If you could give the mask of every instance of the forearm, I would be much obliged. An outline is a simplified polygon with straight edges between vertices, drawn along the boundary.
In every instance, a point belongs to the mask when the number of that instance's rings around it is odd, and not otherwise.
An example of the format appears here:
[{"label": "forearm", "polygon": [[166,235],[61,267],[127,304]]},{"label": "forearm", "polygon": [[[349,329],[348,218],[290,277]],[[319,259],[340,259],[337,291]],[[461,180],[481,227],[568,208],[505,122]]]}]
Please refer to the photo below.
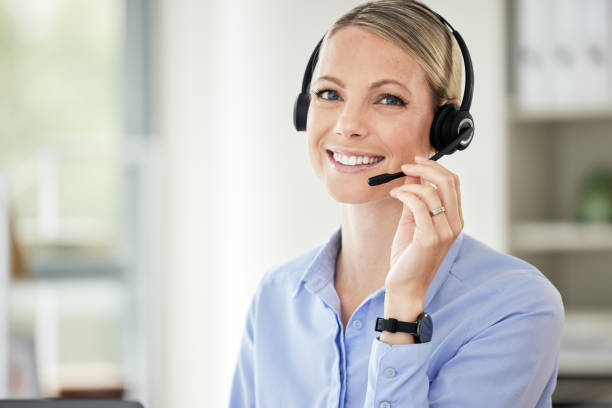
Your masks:
[{"label": "forearm", "polygon": [[[413,295],[411,291],[405,290],[393,290],[387,289],[385,296],[384,307],[384,319],[394,318],[400,321],[411,322],[416,321],[420,313],[424,311],[424,300],[421,296]],[[415,343],[414,336],[408,333],[398,332],[394,333],[382,331],[380,337],[380,341],[390,345],[407,344],[411,344]]]}]

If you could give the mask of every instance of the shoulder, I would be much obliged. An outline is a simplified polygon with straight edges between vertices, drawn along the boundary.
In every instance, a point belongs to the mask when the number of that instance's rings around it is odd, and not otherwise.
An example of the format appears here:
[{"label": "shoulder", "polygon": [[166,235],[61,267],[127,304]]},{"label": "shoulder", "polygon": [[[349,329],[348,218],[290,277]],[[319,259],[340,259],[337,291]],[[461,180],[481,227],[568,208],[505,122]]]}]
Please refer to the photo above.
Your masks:
[{"label": "shoulder", "polygon": [[256,294],[272,290],[277,290],[286,291],[287,294],[291,294],[292,291],[300,281],[304,272],[309,266],[325,244],[319,244],[306,250],[291,258],[283,261],[267,269],[260,280],[257,287]]},{"label": "shoulder", "polygon": [[546,276],[533,265],[517,257],[498,251],[469,235],[464,234],[463,243],[460,251],[449,273],[457,281],[462,290],[473,294],[479,298],[483,306],[489,306],[496,309],[501,316],[519,313],[544,313],[561,325],[564,318],[564,310],[561,296],[559,292]]}]

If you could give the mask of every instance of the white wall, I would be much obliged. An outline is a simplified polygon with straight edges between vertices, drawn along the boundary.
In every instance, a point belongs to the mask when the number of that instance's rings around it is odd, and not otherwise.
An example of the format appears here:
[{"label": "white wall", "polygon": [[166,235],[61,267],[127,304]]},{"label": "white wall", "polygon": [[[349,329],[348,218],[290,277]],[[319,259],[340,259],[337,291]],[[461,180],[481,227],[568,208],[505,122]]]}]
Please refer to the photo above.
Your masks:
[{"label": "white wall", "polygon": [[[312,0],[308,2],[272,0],[229,2],[218,0],[157,0],[155,30],[156,132],[162,137],[165,151],[164,257],[161,299],[161,384],[157,385],[156,407],[225,407],[248,302],[255,286],[264,271],[325,240],[339,220],[339,208],[315,178],[308,161],[305,134],[294,132],[291,119],[293,101],[299,90],[306,62],[315,45],[334,20],[360,2]],[[471,148],[460,154],[440,160],[461,176],[466,231],[498,247],[503,246],[505,207],[503,150],[505,137],[503,95],[502,1],[466,1],[439,0],[427,2],[460,30],[473,54],[476,78],[473,111],[477,132]]]}]

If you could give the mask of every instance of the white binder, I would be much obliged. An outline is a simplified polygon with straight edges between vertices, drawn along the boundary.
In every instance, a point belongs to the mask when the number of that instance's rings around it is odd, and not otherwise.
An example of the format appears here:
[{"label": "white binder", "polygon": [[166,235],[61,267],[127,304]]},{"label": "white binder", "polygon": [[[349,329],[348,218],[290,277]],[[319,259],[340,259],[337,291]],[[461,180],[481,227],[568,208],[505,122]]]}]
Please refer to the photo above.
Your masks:
[{"label": "white binder", "polygon": [[582,0],[583,14],[583,33],[580,37],[580,57],[578,61],[578,77],[575,81],[579,88],[579,98],[581,105],[585,108],[594,108],[612,104],[612,47],[609,43],[612,39],[610,27],[612,16],[609,0]]},{"label": "white binder", "polygon": [[551,100],[550,96],[553,91],[550,78],[551,66],[552,29],[551,12],[553,5],[553,0],[518,0],[514,2],[515,24],[515,46],[513,58],[513,66],[515,70],[515,87],[517,107],[521,110],[538,110],[550,108]]},{"label": "white binder", "polygon": [[580,65],[579,60],[583,58],[581,50],[584,36],[584,5],[583,0],[557,0],[555,6],[551,10],[553,18],[553,29],[552,34],[554,41],[552,50],[553,54],[552,76],[554,91],[554,98],[552,107],[564,110],[569,110],[579,108],[583,98],[582,81],[580,81]]}]

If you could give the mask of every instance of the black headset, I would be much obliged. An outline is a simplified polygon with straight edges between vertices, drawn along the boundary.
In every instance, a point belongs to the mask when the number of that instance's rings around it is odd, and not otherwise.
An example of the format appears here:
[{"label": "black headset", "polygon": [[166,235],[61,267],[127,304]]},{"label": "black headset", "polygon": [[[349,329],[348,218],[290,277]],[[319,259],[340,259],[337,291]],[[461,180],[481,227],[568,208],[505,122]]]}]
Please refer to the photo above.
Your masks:
[{"label": "black headset", "polygon": [[[474,130],[474,124],[472,116],[469,111],[472,102],[474,76],[471,58],[467,47],[462,37],[443,17],[432,11],[445,25],[449,27],[460,48],[464,62],[466,78],[463,99],[460,107],[455,104],[448,103],[440,107],[435,113],[430,130],[430,143],[438,152],[430,160],[436,160],[445,155],[451,154],[457,150],[465,150],[472,141]],[[293,122],[297,131],[306,131],[307,116],[310,100],[307,89],[312,79],[313,70],[317,62],[319,52],[324,36],[322,37],[311,55],[304,74],[301,93],[297,97],[294,104]],[[383,182],[390,181],[387,177]]]}]

